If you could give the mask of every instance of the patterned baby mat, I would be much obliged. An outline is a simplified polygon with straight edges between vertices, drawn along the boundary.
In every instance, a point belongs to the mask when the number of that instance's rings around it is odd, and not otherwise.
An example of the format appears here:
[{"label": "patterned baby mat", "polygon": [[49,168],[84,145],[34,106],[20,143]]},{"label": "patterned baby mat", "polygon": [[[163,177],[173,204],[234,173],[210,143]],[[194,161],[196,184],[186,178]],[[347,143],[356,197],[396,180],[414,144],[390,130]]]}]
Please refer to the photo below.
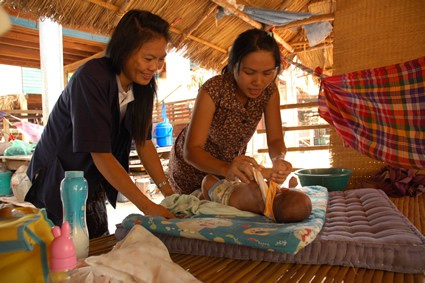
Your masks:
[{"label": "patterned baby mat", "polygon": [[312,199],[312,212],[309,218],[304,221],[296,223],[275,223],[263,216],[245,212],[216,203],[208,201],[200,201],[192,196],[184,195],[174,195],[167,198],[161,203],[182,218],[166,219],[156,216],[145,216],[138,214],[131,214],[123,220],[122,225],[127,232],[137,223],[154,233],[210,241],[251,247],[265,250],[295,254],[314,240],[324,224],[328,199],[328,193],[326,188],[319,186],[309,186],[298,189],[304,192]]}]

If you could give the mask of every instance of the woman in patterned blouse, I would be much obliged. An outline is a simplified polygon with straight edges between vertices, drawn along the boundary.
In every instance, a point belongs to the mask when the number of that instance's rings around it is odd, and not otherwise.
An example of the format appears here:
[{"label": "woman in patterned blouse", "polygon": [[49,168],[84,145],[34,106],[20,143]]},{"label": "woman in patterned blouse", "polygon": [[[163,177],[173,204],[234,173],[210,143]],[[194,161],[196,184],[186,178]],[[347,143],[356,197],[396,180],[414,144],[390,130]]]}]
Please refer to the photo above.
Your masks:
[{"label": "woman in patterned blouse", "polygon": [[283,138],[281,118],[279,93],[276,84],[276,78],[281,68],[281,62],[279,48],[272,34],[258,29],[254,29],[246,31],[238,36],[232,47],[227,66],[223,69],[222,74],[209,79],[201,88],[197,97],[190,124],[179,134],[171,151],[168,175],[171,185],[176,193],[189,194],[200,188],[203,177],[209,173],[230,180],[238,178],[243,182],[248,183],[253,179],[252,166],[261,169],[254,158],[245,155],[247,144],[256,131],[257,126],[263,115],[266,127],[267,141],[270,156],[273,161],[273,171],[271,179],[279,184],[283,183],[292,169],[292,165],[284,160],[286,149]]}]

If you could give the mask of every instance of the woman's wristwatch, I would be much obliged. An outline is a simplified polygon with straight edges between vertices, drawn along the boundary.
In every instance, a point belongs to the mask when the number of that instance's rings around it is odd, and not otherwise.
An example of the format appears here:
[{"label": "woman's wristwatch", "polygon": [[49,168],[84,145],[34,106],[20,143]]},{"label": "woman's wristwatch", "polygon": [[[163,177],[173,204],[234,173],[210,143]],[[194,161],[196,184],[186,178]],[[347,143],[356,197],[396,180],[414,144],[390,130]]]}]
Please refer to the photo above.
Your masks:
[{"label": "woman's wristwatch", "polygon": [[281,152],[280,154],[276,156],[271,159],[273,163],[275,160],[282,159],[280,160],[285,160],[286,153]]},{"label": "woman's wristwatch", "polygon": [[162,182],[158,184],[157,185],[158,188],[160,189],[166,185],[169,184],[168,180],[167,179]]}]

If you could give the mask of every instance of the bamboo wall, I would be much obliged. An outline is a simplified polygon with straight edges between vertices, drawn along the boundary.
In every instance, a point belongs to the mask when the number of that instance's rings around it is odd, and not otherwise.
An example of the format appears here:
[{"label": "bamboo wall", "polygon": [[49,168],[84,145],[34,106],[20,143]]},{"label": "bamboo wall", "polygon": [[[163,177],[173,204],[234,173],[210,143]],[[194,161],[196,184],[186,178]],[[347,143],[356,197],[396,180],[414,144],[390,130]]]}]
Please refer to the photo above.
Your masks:
[{"label": "bamboo wall", "polygon": [[425,1],[419,0],[390,1],[386,0],[338,0],[335,14],[334,27],[334,75],[376,67],[384,66],[399,63],[418,58],[425,55]]}]

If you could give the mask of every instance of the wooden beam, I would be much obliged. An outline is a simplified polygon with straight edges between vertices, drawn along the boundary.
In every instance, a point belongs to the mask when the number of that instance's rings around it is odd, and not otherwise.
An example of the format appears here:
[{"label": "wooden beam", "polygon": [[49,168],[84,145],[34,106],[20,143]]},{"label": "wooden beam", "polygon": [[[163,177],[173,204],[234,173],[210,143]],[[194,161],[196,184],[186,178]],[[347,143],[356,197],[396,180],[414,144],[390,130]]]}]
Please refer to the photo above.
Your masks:
[{"label": "wooden beam", "polygon": [[[3,36],[9,33],[14,33],[18,32],[20,34],[27,34],[35,36],[38,36],[38,31],[39,30],[26,27],[15,25],[13,25],[11,30],[5,34]],[[18,17],[17,15],[16,17]]]},{"label": "wooden beam", "polygon": [[[309,44],[309,42],[307,41],[291,41],[290,44],[292,46],[295,48],[302,46],[308,46]],[[329,37],[327,38],[323,41],[321,42],[324,43],[329,43],[329,44],[333,43],[333,38]]]},{"label": "wooden beam", "polygon": [[1,37],[0,38],[6,38],[28,42],[34,42],[38,44],[39,44],[39,40],[38,31],[37,31],[34,33],[28,34],[30,33],[22,33],[19,29],[15,29],[15,26],[13,26],[11,31],[8,32]]},{"label": "wooden beam", "polygon": [[327,43],[323,43],[316,45],[312,47],[303,48],[301,47],[295,49],[294,53],[298,54],[299,53],[312,51],[321,49],[325,48],[329,46],[331,46],[331,44]]},{"label": "wooden beam", "polygon": [[219,5],[210,3],[209,8],[208,6],[206,10],[195,22],[195,24],[190,27],[189,27],[182,32],[181,37],[177,43],[176,44],[176,48],[179,48],[183,41],[197,29],[198,29],[201,24],[217,9],[218,6]]},{"label": "wooden beam", "polygon": [[28,42],[20,40],[17,40],[9,38],[4,37],[0,37],[0,45],[4,45],[11,46],[17,48],[29,48],[38,50],[39,48],[39,44],[35,42]]},{"label": "wooden beam", "polygon": [[274,32],[273,34],[276,41],[280,44],[288,51],[291,53],[295,52],[294,51],[293,47],[285,41],[278,35]]},{"label": "wooden beam", "polygon": [[115,11],[119,10],[119,7],[109,3],[103,1],[97,0],[85,0],[85,1],[95,4],[99,6],[101,6],[110,10]]},{"label": "wooden beam", "polygon": [[210,0],[213,2],[229,11],[233,14],[238,17],[242,20],[254,27],[258,29],[263,29],[263,24],[252,19],[249,16],[242,12],[226,0]]},{"label": "wooden beam", "polygon": [[[317,125],[299,126],[286,126],[282,127],[282,132],[294,131],[307,130],[325,129],[329,129],[331,125],[327,124],[319,124],[321,125]],[[255,132],[258,134],[264,134],[266,133],[266,129],[260,129]]]},{"label": "wooden beam", "polygon": [[1,53],[2,56],[7,57],[13,57],[17,58],[35,60],[39,60],[40,56],[40,54],[38,50],[30,48],[20,48],[3,45],[0,45]]},{"label": "wooden beam", "polygon": [[314,102],[298,103],[292,104],[288,104],[280,105],[280,110],[290,109],[305,108],[314,107],[318,107],[318,101],[312,101]]},{"label": "wooden beam", "polygon": [[103,48],[105,47],[107,43],[95,41],[84,39],[74,37],[70,36],[63,36],[63,42],[66,43],[64,42],[70,43],[83,45],[82,44],[93,46],[95,46],[99,48]]},{"label": "wooden beam", "polygon": [[[252,19],[249,16],[242,12],[226,0],[210,0],[213,2],[228,10],[241,19],[252,26],[258,29],[263,29],[264,25],[263,24]],[[295,52],[294,51],[293,47],[289,44],[277,34],[273,33],[275,40],[291,53]]]},{"label": "wooden beam", "polygon": [[86,53],[87,53],[90,55],[101,51],[105,49],[106,45],[105,43],[103,46],[100,46],[84,45],[78,44],[73,44],[72,42],[68,41],[64,42],[63,41],[63,45],[64,53],[73,53],[77,54],[81,52]]},{"label": "wooden beam", "polygon": [[[227,54],[227,50],[207,41],[196,37],[191,35],[189,35],[186,37],[194,41],[201,43],[217,50],[225,54]],[[174,27],[170,27],[170,31],[174,32],[175,33],[181,34],[184,32]]]},{"label": "wooden beam", "polygon": [[[7,33],[0,38],[0,43],[2,42],[6,44],[25,47],[31,47],[29,48],[39,49],[39,36],[37,30],[24,29],[17,26],[13,26],[12,30]],[[104,43],[92,41],[67,36],[63,36],[63,45],[77,50],[81,50],[88,51],[94,53],[104,48],[106,44]]]},{"label": "wooden beam", "polygon": [[91,56],[78,61],[64,66],[64,72],[67,73],[71,72],[75,70],[81,65],[90,60],[95,58],[99,58],[103,56],[104,52],[105,51],[101,51]]},{"label": "wooden beam", "polygon": [[[306,151],[325,150],[329,150],[330,145],[317,145],[317,146],[299,147],[288,147],[286,148],[287,152],[297,152],[301,151],[302,152]],[[268,153],[268,149],[266,148],[260,148],[259,150],[258,148],[258,153]]]},{"label": "wooden beam", "polygon": [[64,66],[66,66],[66,64],[71,64],[71,62],[76,62],[80,60],[82,60],[82,58],[84,58],[94,55],[91,53],[81,54],[73,53],[73,54],[66,52],[68,53],[63,53],[63,58]]},{"label": "wooden beam", "polygon": [[23,117],[22,114],[40,115],[42,115],[42,110],[36,109],[27,110],[17,109],[5,109],[0,111],[4,112],[8,114],[11,114],[15,116],[18,116]]},{"label": "wooden beam", "polygon": [[289,23],[285,25],[279,26],[276,27],[277,30],[282,30],[291,28],[295,27],[299,27],[299,26],[313,23],[325,21],[333,21],[334,19],[334,13],[329,13],[331,14],[324,14],[310,17],[306,19],[296,21]]},{"label": "wooden beam", "polygon": [[23,67],[34,68],[40,69],[40,60],[38,57],[37,60],[33,60],[21,58],[17,58],[15,57],[11,58],[3,56],[1,56],[0,59],[0,64],[15,66]]}]

